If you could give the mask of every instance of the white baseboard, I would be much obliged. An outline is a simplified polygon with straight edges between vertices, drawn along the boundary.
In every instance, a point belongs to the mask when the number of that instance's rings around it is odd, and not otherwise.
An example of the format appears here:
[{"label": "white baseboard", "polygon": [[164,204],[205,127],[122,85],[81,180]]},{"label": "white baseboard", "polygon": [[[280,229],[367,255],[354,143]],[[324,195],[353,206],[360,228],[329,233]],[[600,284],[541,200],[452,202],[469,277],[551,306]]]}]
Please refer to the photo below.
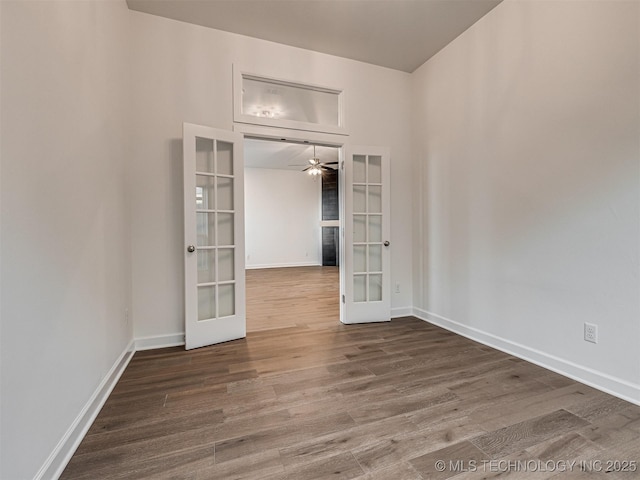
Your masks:
[{"label": "white baseboard", "polygon": [[58,479],[88,431],[134,354],[134,344],[133,339],[121,354],[80,412],[35,476],[34,480]]},{"label": "white baseboard", "polygon": [[294,267],[320,266],[323,264],[316,262],[294,262],[292,263],[266,264],[248,265],[245,267],[247,270],[258,269],[279,268]]},{"label": "white baseboard", "polygon": [[413,308],[409,306],[410,307],[396,307],[391,309],[391,318],[398,318],[403,317],[410,316],[414,315]]},{"label": "white baseboard", "polygon": [[185,345],[185,336],[184,332],[172,334],[141,337],[135,338],[135,350],[138,351],[162,348]]},{"label": "white baseboard", "polygon": [[640,406],[640,385],[632,383],[610,375],[526,346],[460,323],[425,310],[414,308],[412,313],[418,318],[478,342],[532,363],[635,404]]}]

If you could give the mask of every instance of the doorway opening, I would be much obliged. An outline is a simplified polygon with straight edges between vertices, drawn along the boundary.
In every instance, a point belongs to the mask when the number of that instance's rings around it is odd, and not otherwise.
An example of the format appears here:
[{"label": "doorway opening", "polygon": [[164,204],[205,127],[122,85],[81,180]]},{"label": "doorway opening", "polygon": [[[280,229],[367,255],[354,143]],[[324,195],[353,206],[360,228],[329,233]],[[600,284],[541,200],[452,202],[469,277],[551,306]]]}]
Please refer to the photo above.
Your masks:
[{"label": "doorway opening", "polygon": [[247,332],[298,327],[318,328],[338,324],[340,320],[340,213],[339,174],[340,148],[310,141],[276,140],[245,135],[244,146],[245,172],[245,240]]}]

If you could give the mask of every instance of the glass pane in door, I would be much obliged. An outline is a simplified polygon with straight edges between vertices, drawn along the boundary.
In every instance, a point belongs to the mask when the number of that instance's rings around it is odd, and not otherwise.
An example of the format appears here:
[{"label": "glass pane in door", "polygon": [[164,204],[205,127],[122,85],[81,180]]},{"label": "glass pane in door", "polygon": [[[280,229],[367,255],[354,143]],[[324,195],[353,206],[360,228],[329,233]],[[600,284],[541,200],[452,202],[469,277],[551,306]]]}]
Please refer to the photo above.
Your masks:
[{"label": "glass pane in door", "polygon": [[229,246],[234,245],[234,213],[217,213],[217,220],[218,233],[217,246]]},{"label": "glass pane in door", "polygon": [[367,300],[366,285],[367,275],[354,275],[354,302],[364,302]]},{"label": "glass pane in door", "polygon": [[233,249],[225,248],[218,248],[218,276],[217,281],[231,281],[235,279],[234,251]]},{"label": "glass pane in door", "polygon": [[233,144],[227,142],[218,141],[216,144],[216,156],[217,164],[216,173],[220,175],[233,175]]},{"label": "glass pane in door", "polygon": [[354,185],[353,190],[353,213],[363,213],[367,211],[366,202],[367,202],[366,191],[366,186],[362,185],[363,186]]},{"label": "glass pane in door", "polygon": [[368,272],[382,272],[382,245],[372,244],[368,246]]},{"label": "glass pane in door", "polygon": [[234,209],[233,201],[234,194],[233,183],[233,178],[221,177],[217,177],[217,210],[230,211]]},{"label": "glass pane in door", "polygon": [[203,175],[196,175],[196,209],[201,210],[211,210],[215,209],[215,178]]},{"label": "glass pane in door", "polygon": [[377,155],[353,155],[353,184],[352,188],[353,210],[353,244],[354,302],[376,302],[382,300],[383,270],[382,259],[383,255],[382,234],[382,158]]},{"label": "glass pane in door", "polygon": [[367,213],[381,213],[382,209],[381,194],[382,190],[382,186],[368,186],[368,204]]},{"label": "glass pane in door", "polygon": [[369,184],[376,183],[382,183],[382,156],[369,156],[368,165],[368,175],[367,180]]},{"label": "glass pane in door", "polygon": [[197,280],[198,284],[202,284],[215,282],[215,250],[206,249],[202,249],[197,252],[198,270],[198,276]]},{"label": "glass pane in door", "polygon": [[222,317],[229,316],[235,314],[235,284],[225,284],[218,287],[219,297],[219,304],[218,317]]},{"label": "glass pane in door", "polygon": [[366,255],[366,251],[367,247],[364,245],[354,245],[353,250],[354,248],[354,258],[353,262],[354,266],[354,273],[364,272],[368,271],[367,270]]},{"label": "glass pane in door", "polygon": [[369,280],[369,292],[368,301],[382,301],[382,274],[377,274],[368,276]]},{"label": "glass pane in door", "polygon": [[234,214],[234,194],[233,143],[198,138],[196,152],[196,218],[198,257],[198,321],[207,320],[234,315],[235,311],[235,283]]},{"label": "glass pane in door", "polygon": [[366,241],[366,215],[353,215],[353,241],[358,243]]},{"label": "glass pane in door", "polygon": [[382,242],[382,215],[368,215],[368,240],[371,242]]},{"label": "glass pane in door", "polygon": [[196,172],[214,173],[214,143],[213,139],[196,137]]},{"label": "glass pane in door", "polygon": [[354,155],[353,160],[353,182],[355,183],[362,184],[366,182],[366,155]]},{"label": "glass pane in door", "polygon": [[211,246],[215,245],[215,213],[201,212],[196,212],[197,245],[198,246]]},{"label": "glass pane in door", "polygon": [[216,306],[215,302],[216,290],[216,286],[198,286],[198,319],[199,321],[211,319],[216,317]]}]

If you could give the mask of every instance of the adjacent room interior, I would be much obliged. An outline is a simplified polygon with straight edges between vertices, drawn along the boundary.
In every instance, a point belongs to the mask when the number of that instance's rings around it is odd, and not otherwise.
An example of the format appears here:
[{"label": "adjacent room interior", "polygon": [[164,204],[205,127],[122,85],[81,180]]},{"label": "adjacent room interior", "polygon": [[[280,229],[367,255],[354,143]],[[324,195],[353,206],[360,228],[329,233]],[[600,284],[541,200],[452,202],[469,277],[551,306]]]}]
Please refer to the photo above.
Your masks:
[{"label": "adjacent room interior", "polygon": [[[247,305],[247,332],[301,326],[317,327],[339,322],[339,243],[338,148],[319,145],[247,138],[244,143],[245,171],[245,213]],[[316,173],[309,173],[315,158],[327,166]]]}]

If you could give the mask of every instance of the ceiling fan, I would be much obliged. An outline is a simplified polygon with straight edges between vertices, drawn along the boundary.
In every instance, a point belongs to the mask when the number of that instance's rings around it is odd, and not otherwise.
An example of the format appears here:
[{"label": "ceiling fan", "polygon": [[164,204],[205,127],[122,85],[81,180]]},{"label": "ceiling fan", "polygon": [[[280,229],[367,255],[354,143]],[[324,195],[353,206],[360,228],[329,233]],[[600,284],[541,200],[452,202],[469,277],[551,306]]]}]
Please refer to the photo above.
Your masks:
[{"label": "ceiling fan", "polygon": [[[336,170],[328,165],[336,165],[340,162],[321,162],[320,158],[316,154],[316,147],[314,144],[313,149],[313,157],[308,160],[309,165],[301,171],[306,172],[307,170],[310,175],[321,175],[325,171]],[[303,165],[290,165],[293,166],[305,166]]]}]

